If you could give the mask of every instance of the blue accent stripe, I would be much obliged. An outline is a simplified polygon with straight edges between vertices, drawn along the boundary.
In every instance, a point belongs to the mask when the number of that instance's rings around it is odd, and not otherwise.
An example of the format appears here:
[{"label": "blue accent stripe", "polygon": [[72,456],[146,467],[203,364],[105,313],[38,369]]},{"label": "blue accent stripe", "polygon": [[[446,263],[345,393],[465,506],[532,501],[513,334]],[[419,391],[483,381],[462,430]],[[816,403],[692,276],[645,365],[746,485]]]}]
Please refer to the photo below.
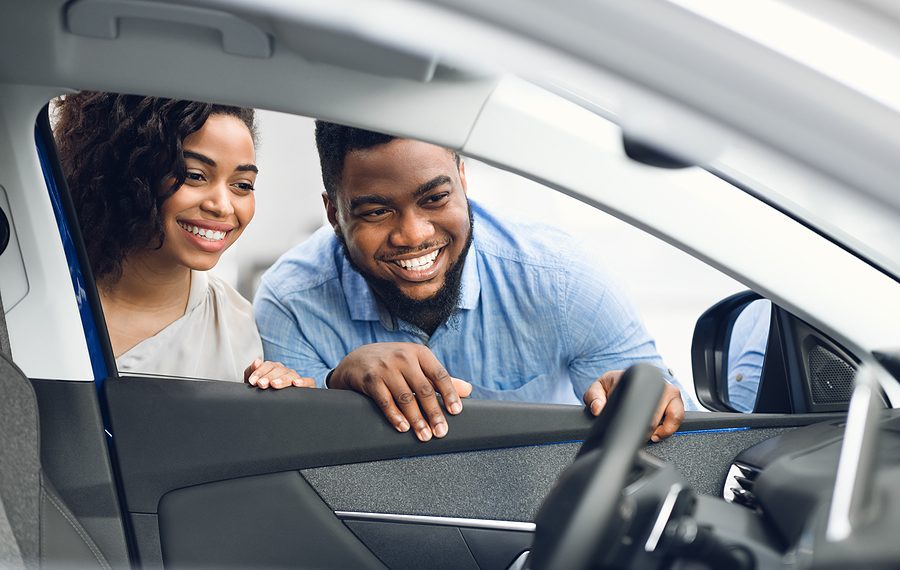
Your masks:
[{"label": "blue accent stripe", "polygon": [[65,216],[60,192],[56,181],[53,176],[46,144],[42,139],[39,126],[35,127],[35,141],[44,179],[46,184],[62,242],[73,287],[76,298],[84,332],[95,382],[99,391],[108,373],[102,347],[90,304],[86,292],[86,286],[69,224]]},{"label": "blue accent stripe", "polygon": [[717,433],[721,433],[743,431],[750,429],[749,427],[735,427],[731,428],[722,428],[706,429],[686,431],[680,431],[675,433],[674,436],[695,435],[700,434]]}]

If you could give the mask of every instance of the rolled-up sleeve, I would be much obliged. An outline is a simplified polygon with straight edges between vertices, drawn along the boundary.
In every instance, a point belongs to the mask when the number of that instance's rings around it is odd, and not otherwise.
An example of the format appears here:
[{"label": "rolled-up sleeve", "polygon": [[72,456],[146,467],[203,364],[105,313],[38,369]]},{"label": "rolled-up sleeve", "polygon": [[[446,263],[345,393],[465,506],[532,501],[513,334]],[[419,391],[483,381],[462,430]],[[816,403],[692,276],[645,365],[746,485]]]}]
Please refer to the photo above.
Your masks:
[{"label": "rolled-up sleeve", "polygon": [[569,365],[572,382],[580,397],[595,380],[604,373],[613,370],[623,370],[636,363],[648,363],[660,369],[667,381],[680,389],[686,410],[697,410],[696,405],[680,384],[671,374],[657,350],[655,342],[643,324],[637,310],[625,293],[610,274],[593,265],[583,263],[575,265],[576,269],[567,273],[566,285],[563,289],[564,327],[570,356]]}]

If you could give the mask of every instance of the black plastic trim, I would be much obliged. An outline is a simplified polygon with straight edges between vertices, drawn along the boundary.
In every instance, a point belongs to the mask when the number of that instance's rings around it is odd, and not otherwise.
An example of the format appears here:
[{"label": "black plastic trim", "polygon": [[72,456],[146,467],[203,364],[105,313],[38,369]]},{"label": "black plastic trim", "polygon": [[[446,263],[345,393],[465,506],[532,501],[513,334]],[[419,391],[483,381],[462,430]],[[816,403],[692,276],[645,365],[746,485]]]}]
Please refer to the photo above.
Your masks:
[{"label": "black plastic trim", "polygon": [[43,470],[61,498],[114,566],[120,566],[128,563],[127,541],[111,463],[108,457],[96,390],[92,382],[80,382],[32,379],[39,408],[41,460]]},{"label": "black plastic trim", "polygon": [[682,169],[691,167],[696,165],[693,163],[682,159],[653,145],[634,138],[623,133],[622,139],[624,151],[629,158],[637,162],[650,166],[666,169]]},{"label": "black plastic trim", "polygon": [[[129,512],[155,513],[160,497],[171,490],[207,482],[284,471],[406,457],[566,442],[583,441],[592,425],[592,419],[581,407],[549,404],[531,404],[475,400],[466,401],[461,415],[448,417],[450,432],[446,438],[421,444],[412,434],[398,434],[384,419],[377,407],[366,397],[347,391],[295,389],[265,392],[240,383],[173,379],[124,377],[105,383],[119,454],[120,471]],[[693,430],[797,426],[827,419],[824,415],[801,416],[689,413],[680,428],[686,437]]]},{"label": "black plastic trim", "polygon": [[1,256],[6,249],[10,240],[11,230],[8,218],[4,210],[0,208],[0,254]]},{"label": "black plastic trim", "polygon": [[723,412],[735,412],[727,403],[727,379],[721,374],[727,361],[727,347],[724,343],[742,308],[754,301],[763,297],[751,291],[743,291],[728,297],[712,306],[700,316],[695,326],[691,348],[692,365],[696,396],[702,405],[711,410]]}]

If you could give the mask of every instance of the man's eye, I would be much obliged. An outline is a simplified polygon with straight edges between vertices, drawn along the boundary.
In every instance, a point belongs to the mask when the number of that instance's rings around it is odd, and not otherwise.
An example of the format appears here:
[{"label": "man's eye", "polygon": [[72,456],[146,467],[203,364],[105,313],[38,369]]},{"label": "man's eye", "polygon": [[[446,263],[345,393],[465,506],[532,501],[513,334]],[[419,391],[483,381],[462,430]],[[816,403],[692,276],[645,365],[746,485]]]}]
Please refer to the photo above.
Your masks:
[{"label": "man's eye", "polygon": [[373,210],[367,211],[361,214],[364,218],[372,219],[376,219],[381,217],[387,214],[389,210],[385,208],[381,208]]},{"label": "man's eye", "polygon": [[240,190],[247,191],[254,191],[255,189],[254,185],[252,183],[244,182],[237,182],[239,183],[234,183],[233,186],[240,189]]},{"label": "man's eye", "polygon": [[439,204],[443,202],[448,198],[449,194],[447,191],[442,193],[436,194],[426,197],[425,203],[431,205]]}]

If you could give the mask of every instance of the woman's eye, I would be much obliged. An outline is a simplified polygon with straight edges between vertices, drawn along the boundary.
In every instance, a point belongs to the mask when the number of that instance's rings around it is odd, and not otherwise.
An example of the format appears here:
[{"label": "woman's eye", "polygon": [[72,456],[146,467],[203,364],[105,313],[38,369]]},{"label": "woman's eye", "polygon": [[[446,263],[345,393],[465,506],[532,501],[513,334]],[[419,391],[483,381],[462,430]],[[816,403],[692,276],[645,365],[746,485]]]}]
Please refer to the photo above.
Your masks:
[{"label": "woman's eye", "polygon": [[239,182],[234,184],[234,186],[244,191],[254,191],[255,189],[254,185],[252,183],[244,182]]},{"label": "woman's eye", "polygon": [[205,180],[205,176],[200,172],[196,172],[188,171],[186,175],[186,179],[189,180],[200,182]]}]

